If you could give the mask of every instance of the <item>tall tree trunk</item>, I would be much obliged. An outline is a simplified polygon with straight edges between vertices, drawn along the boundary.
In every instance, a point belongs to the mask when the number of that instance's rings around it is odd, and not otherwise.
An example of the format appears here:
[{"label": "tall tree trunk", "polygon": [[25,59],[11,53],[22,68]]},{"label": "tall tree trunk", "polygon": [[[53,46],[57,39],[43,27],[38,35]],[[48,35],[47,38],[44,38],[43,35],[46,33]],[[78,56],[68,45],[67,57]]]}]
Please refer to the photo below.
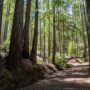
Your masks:
[{"label": "tall tree trunk", "polygon": [[41,18],[40,21],[40,55],[41,57],[42,47],[42,34],[41,25],[42,27],[41,22]]},{"label": "tall tree trunk", "polygon": [[44,56],[43,61],[46,62],[46,39],[45,28],[45,19],[44,21],[44,38],[43,36],[44,40]]},{"label": "tall tree trunk", "polygon": [[90,0],[86,0],[86,4],[87,8],[86,6],[87,12],[87,30],[88,42],[88,49],[89,61],[89,69],[90,67]]},{"label": "tall tree trunk", "polygon": [[16,0],[15,10],[14,15],[13,23],[11,35],[11,40],[10,44],[9,55],[7,59],[6,64],[7,68],[12,71],[20,71],[22,64],[21,65],[22,55],[22,39],[23,25],[23,18],[24,4],[24,0]]},{"label": "tall tree trunk", "polygon": [[[51,36],[50,31],[50,17],[49,15],[48,26],[48,56],[50,59],[51,53],[51,39],[50,34]],[[47,7],[48,11],[50,8],[49,4],[50,6],[50,0],[48,0],[48,9]]]},{"label": "tall tree trunk", "polygon": [[4,0],[0,0],[0,45],[1,43],[1,34],[2,22],[2,18],[3,8],[3,4]]},{"label": "tall tree trunk", "polygon": [[53,54],[52,59],[52,63],[55,64],[55,60],[56,50],[56,37],[55,24],[55,6],[53,6],[53,52],[52,56]]},{"label": "tall tree trunk", "polygon": [[[80,0],[79,5],[79,10],[80,14],[81,26],[81,32],[84,45],[83,57],[86,59],[87,51],[86,53],[87,49],[86,51],[87,46],[86,42],[85,29],[85,15],[84,10],[85,12],[84,7],[84,1],[83,4]],[[83,5],[83,9],[81,4],[81,2]]]},{"label": "tall tree trunk", "polygon": [[[86,2],[87,1],[83,0],[83,12],[84,22],[85,30],[87,31],[86,18],[87,17],[86,14]],[[84,51],[85,55],[84,56],[86,55],[86,57],[88,53],[87,52],[87,46],[88,48],[87,41],[87,37],[83,36],[85,37],[85,42],[84,40],[85,44],[85,50]]]},{"label": "tall tree trunk", "polygon": [[4,42],[7,38],[8,28],[8,22],[9,22],[8,18],[10,14],[10,7],[11,3],[9,1],[9,4],[7,6],[6,16],[5,27],[3,39]]},{"label": "tall tree trunk", "polygon": [[29,28],[30,22],[30,18],[31,4],[31,0],[27,0],[26,14],[25,24],[23,32],[23,38],[24,36],[23,41],[23,56],[24,58],[28,58],[29,56]]},{"label": "tall tree trunk", "polygon": [[35,17],[35,21],[34,34],[32,47],[31,54],[31,61],[34,63],[36,63],[37,50],[38,37],[38,0],[36,0],[36,4],[35,7],[36,5]]},{"label": "tall tree trunk", "polygon": [[51,53],[51,40],[50,27],[50,19],[49,17],[49,22],[48,26],[49,30],[48,31],[48,56],[50,59]]}]

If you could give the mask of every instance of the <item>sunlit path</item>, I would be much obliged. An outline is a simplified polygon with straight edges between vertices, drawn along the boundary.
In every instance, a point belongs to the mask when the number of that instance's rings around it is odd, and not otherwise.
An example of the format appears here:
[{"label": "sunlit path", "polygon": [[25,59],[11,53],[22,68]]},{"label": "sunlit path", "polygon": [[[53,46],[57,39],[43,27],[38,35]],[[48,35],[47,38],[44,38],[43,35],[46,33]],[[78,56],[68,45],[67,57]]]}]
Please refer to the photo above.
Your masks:
[{"label": "sunlit path", "polygon": [[[76,66],[76,64],[77,63],[73,64],[72,70],[71,68],[67,70],[61,71],[59,71],[55,73],[52,75],[48,76],[43,80],[38,81],[38,82],[33,85],[29,87],[25,88],[25,90],[86,90],[90,90],[90,72],[88,70],[88,63],[78,64]],[[19,90],[24,90],[24,89],[18,89]]]}]

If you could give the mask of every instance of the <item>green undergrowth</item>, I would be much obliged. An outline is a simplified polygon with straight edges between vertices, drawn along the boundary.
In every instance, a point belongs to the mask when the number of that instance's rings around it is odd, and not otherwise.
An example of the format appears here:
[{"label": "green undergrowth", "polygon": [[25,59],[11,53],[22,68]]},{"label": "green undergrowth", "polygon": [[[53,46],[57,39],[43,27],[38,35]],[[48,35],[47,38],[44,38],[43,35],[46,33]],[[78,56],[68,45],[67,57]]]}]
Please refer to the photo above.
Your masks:
[{"label": "green undergrowth", "polygon": [[60,65],[60,67],[65,68],[67,67],[67,63],[64,57],[64,55],[60,55],[59,53],[56,53],[56,58],[55,56],[56,64]]},{"label": "green undergrowth", "polygon": [[1,48],[7,50],[5,49],[9,49],[10,42],[10,38],[9,37],[4,41],[3,42],[1,45]]}]

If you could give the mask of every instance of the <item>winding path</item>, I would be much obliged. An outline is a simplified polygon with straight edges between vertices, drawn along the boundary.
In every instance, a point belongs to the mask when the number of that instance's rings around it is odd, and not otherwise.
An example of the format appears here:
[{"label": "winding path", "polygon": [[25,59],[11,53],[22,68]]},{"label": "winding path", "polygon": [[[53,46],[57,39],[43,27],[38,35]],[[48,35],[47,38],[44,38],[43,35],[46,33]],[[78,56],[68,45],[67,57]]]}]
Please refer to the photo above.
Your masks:
[{"label": "winding path", "polygon": [[74,64],[72,68],[68,69],[69,70],[59,71],[57,72],[52,75],[48,76],[43,80],[41,80],[31,86],[25,88],[21,88],[17,90],[90,90],[90,71],[88,69],[88,63],[81,64],[75,63],[77,64]]}]

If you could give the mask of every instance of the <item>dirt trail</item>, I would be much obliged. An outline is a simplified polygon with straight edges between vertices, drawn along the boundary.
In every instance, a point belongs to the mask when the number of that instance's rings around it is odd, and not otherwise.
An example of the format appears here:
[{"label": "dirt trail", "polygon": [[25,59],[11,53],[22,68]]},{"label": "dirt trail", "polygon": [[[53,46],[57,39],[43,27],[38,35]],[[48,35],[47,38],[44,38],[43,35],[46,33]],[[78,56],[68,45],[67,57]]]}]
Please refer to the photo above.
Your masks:
[{"label": "dirt trail", "polygon": [[57,72],[52,75],[48,76],[43,80],[41,80],[31,86],[25,88],[17,89],[20,90],[90,90],[90,71],[88,69],[88,63],[78,64],[80,63],[74,63],[72,68],[68,69],[69,70],[59,71]]}]

